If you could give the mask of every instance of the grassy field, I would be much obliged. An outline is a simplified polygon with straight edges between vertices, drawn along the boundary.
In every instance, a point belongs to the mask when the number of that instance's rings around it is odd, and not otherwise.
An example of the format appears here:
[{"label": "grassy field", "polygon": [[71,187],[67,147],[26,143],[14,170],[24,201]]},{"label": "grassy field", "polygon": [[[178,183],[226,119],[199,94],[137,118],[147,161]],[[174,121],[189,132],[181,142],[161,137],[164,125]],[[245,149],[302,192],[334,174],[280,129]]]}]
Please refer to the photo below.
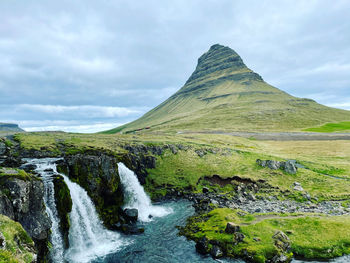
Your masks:
[{"label": "grassy field", "polygon": [[[211,240],[218,240],[226,248],[228,255],[235,257],[240,256],[244,256],[244,251],[248,251],[249,255],[253,255],[255,262],[264,262],[277,253],[278,249],[274,244],[272,236],[278,231],[282,231],[288,234],[292,244],[291,248],[291,252],[295,255],[308,259],[325,259],[340,256],[350,253],[350,216],[325,216],[314,214],[245,214],[240,211],[226,208],[218,208],[206,214],[190,218],[187,225],[182,231],[183,234],[192,239],[197,240],[204,236]],[[240,225],[241,231],[245,236],[244,241],[235,246],[232,241],[234,235],[225,233],[225,227],[228,222],[233,222],[238,225]]]},{"label": "grassy field", "polygon": [[349,132],[350,130],[350,122],[341,122],[337,123],[328,123],[323,125],[319,127],[317,127],[305,129],[305,131],[316,132],[321,132],[325,133],[334,132]]},{"label": "grassy field", "polygon": [[[350,182],[324,175],[327,174],[350,179],[350,141],[344,141],[260,141],[225,135],[195,134],[170,134],[156,133],[113,135],[93,134],[41,133],[18,134],[16,137],[25,149],[50,150],[58,155],[63,145],[67,154],[82,152],[92,149],[97,149],[107,151],[119,156],[126,152],[121,145],[126,144],[164,145],[169,144],[176,145],[180,144],[186,146],[188,150],[179,150],[177,154],[172,154],[170,150],[164,152],[161,156],[157,156],[157,165],[155,169],[148,170],[149,174],[145,188],[153,196],[165,194],[166,189],[175,188],[179,190],[190,189],[194,191],[200,191],[203,186],[197,182],[205,176],[220,175],[223,179],[235,176],[251,179],[255,181],[262,179],[272,186],[277,187],[282,191],[291,190],[293,183],[297,181],[311,196],[316,197],[320,200],[339,199],[350,199]],[[307,169],[300,168],[295,175],[286,174],[281,170],[271,170],[267,168],[262,168],[256,165],[256,159],[286,160],[293,159],[304,165]],[[201,158],[197,153],[198,149],[206,153]]]}]

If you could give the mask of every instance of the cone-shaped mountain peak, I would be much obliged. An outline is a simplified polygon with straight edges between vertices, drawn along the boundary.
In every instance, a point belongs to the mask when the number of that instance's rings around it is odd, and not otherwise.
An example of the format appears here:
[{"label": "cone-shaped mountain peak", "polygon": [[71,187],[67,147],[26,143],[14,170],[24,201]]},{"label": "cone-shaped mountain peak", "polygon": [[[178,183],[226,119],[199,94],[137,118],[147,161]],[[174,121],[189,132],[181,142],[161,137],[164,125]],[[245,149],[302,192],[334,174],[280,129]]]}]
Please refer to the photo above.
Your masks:
[{"label": "cone-shaped mountain peak", "polygon": [[177,131],[190,130],[198,131],[205,130],[256,131],[260,130],[271,131],[295,131],[329,122],[350,120],[350,112],[331,108],[321,105],[312,100],[294,97],[266,83],[259,75],[248,68],[244,63],[241,57],[231,48],[217,44],[215,44],[205,53],[199,59],[195,70],[182,88],[161,104],[137,120],[108,132],[127,131],[142,129],[149,126],[151,130]]}]

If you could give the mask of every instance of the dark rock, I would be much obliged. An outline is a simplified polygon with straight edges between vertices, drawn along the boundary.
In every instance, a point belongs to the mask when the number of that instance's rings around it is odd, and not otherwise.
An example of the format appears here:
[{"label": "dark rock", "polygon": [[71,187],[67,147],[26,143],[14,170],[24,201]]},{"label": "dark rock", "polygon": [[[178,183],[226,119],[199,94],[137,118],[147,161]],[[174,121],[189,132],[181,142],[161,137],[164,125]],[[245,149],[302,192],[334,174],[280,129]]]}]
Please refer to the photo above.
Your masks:
[{"label": "dark rock", "polygon": [[69,214],[72,210],[72,201],[69,188],[68,187],[64,181],[63,177],[57,174],[53,180],[55,196],[55,202],[59,219],[60,219],[60,228],[62,235],[65,249],[69,247],[69,239],[70,219]]},{"label": "dark rock", "polygon": [[203,187],[202,192],[204,193],[208,193],[209,192],[209,188],[205,187]]},{"label": "dark rock", "polygon": [[240,226],[232,222],[228,222],[225,229],[225,232],[229,234],[232,234],[240,231]]},{"label": "dark rock", "polygon": [[6,240],[3,234],[2,233],[1,231],[0,233],[0,249],[5,249],[6,247]]},{"label": "dark rock", "polygon": [[97,211],[105,225],[110,228],[119,221],[119,209],[123,204],[123,198],[122,189],[118,172],[118,162],[116,158],[100,152],[93,152],[95,153],[70,155],[65,157],[64,162],[62,162],[57,165],[58,171],[66,174],[73,181],[79,183],[80,186],[86,190],[89,196],[93,201]]},{"label": "dark rock", "polygon": [[0,141],[0,155],[4,155],[6,152],[7,148],[4,142]]},{"label": "dark rock", "polygon": [[42,181],[33,177],[29,180],[23,180],[12,177],[2,178],[0,185],[0,213],[5,215],[14,220],[20,223],[33,240],[38,251],[38,258],[41,259],[45,258],[48,252],[48,239],[51,226],[51,222],[47,214],[43,200],[44,196],[44,186]]},{"label": "dark rock", "polygon": [[44,172],[49,172],[53,173],[54,172],[53,169],[49,168],[47,169],[45,169]]},{"label": "dark rock", "polygon": [[35,170],[36,169],[36,165],[28,163],[21,165],[19,168],[27,172],[30,172]]},{"label": "dark rock", "polygon": [[177,154],[178,151],[177,150],[175,146],[173,145],[169,145],[169,148],[173,154]]},{"label": "dark rock", "polygon": [[223,257],[224,254],[223,253],[220,247],[216,245],[213,245],[211,251],[210,249],[210,254],[214,259]]},{"label": "dark rock", "polygon": [[209,251],[208,240],[206,237],[202,237],[196,244],[196,251],[201,254],[206,255],[204,254],[208,254]]},{"label": "dark rock", "polygon": [[139,227],[135,224],[123,224],[121,228],[121,229],[123,232],[123,233],[128,235],[135,234],[139,234],[144,233],[144,228],[140,227]]},{"label": "dark rock", "polygon": [[202,157],[207,154],[204,150],[200,149],[196,150],[195,151],[199,157]]},{"label": "dark rock", "polygon": [[237,243],[243,242],[245,237],[243,233],[239,232],[235,232],[237,233],[234,233],[234,238]]},{"label": "dark rock", "polygon": [[127,208],[125,209],[124,210],[125,219],[129,222],[136,222],[138,218],[138,210],[134,208],[130,209]]}]

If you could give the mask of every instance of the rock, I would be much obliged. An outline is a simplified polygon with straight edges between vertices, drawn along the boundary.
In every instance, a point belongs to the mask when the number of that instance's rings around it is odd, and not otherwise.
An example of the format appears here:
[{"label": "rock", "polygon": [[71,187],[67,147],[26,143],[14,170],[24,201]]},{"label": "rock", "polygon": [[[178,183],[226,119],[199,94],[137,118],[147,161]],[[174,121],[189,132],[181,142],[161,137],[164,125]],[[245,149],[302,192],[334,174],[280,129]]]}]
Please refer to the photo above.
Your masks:
[{"label": "rock", "polygon": [[282,255],[276,255],[272,258],[271,262],[274,263],[285,263],[290,262],[291,259],[284,254],[280,254]]},{"label": "rock", "polygon": [[214,259],[223,257],[224,254],[223,253],[220,247],[216,245],[213,245],[211,251],[210,249],[210,254]]},{"label": "rock", "polygon": [[206,153],[204,150],[200,149],[196,150],[195,151],[199,157],[202,157],[207,154]]},{"label": "rock", "polygon": [[267,167],[271,169],[276,170],[280,168],[281,164],[279,161],[269,160],[267,160],[266,163]]},{"label": "rock", "polygon": [[67,155],[62,163],[57,164],[58,171],[64,173],[73,181],[78,182],[81,187],[85,189],[95,205],[97,211],[105,225],[110,228],[119,221],[119,217],[121,210],[119,210],[123,203],[123,196],[118,169],[118,161],[114,156],[110,156],[104,153],[98,152],[90,152],[85,154]]},{"label": "rock", "polygon": [[0,141],[0,155],[4,155],[6,152],[7,148],[4,142]]},{"label": "rock", "polygon": [[130,209],[126,208],[125,210],[124,208],[124,215],[126,220],[130,222],[136,222],[138,218],[138,210],[134,208]]},{"label": "rock", "polygon": [[243,233],[239,232],[235,232],[237,233],[234,233],[234,240],[238,243],[243,242],[245,237]]},{"label": "rock", "polygon": [[297,170],[297,167],[296,167],[294,162],[290,161],[286,161],[284,164],[284,171],[287,173],[292,174],[296,174]]},{"label": "rock", "polygon": [[5,215],[14,220],[20,223],[35,243],[38,253],[38,258],[43,259],[48,252],[48,240],[51,227],[51,222],[46,212],[45,205],[43,201],[44,195],[44,186],[41,180],[34,178],[23,180],[9,176],[0,186],[0,213]]},{"label": "rock", "polygon": [[298,191],[304,191],[304,190],[301,185],[300,183],[296,182],[294,182],[293,187],[294,185],[293,190]]},{"label": "rock", "polygon": [[30,172],[35,170],[36,169],[36,165],[28,163],[21,165],[19,168],[27,172]]},{"label": "rock", "polygon": [[122,224],[121,231],[122,229],[123,233],[128,235],[133,234],[139,234],[144,233],[144,228],[140,227],[139,227],[135,224]]},{"label": "rock", "polygon": [[232,222],[228,222],[225,229],[225,232],[229,234],[232,234],[240,231],[240,226]]},{"label": "rock", "polygon": [[175,146],[173,145],[169,145],[169,148],[173,154],[177,154],[178,151],[177,150]]},{"label": "rock", "polygon": [[261,240],[259,237],[255,237],[252,239],[256,242],[260,242]]},{"label": "rock", "polygon": [[6,247],[6,240],[3,234],[2,233],[1,231],[0,233],[0,249],[5,249]]},{"label": "rock", "polygon": [[47,168],[49,169],[45,169],[44,172],[54,173],[52,172],[54,172],[52,168]]},{"label": "rock", "polygon": [[290,160],[283,162],[271,160],[263,160],[257,159],[256,162],[259,166],[263,167],[267,167],[273,170],[276,170],[281,169],[290,174],[296,174],[297,170],[297,168],[294,162]]},{"label": "rock", "polygon": [[208,243],[208,239],[206,237],[202,237],[196,244],[196,251],[201,254],[206,255],[204,254],[208,254],[209,250]]},{"label": "rock", "polygon": [[209,188],[205,187],[203,187],[202,192],[204,193],[208,193],[209,192]]},{"label": "rock", "polygon": [[273,236],[274,244],[279,250],[286,252],[291,248],[291,242],[289,238],[285,233],[281,231],[277,231]]}]

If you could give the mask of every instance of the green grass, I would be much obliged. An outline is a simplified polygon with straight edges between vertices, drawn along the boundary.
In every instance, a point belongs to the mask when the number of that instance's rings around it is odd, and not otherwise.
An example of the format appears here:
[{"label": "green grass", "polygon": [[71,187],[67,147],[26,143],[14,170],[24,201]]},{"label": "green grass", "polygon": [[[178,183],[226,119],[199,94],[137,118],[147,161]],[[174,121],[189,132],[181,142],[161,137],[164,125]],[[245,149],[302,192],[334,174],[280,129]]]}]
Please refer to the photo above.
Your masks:
[{"label": "green grass", "polygon": [[0,215],[0,231],[4,236],[6,241],[6,245],[5,249],[0,249],[0,263],[30,263],[33,259],[34,243],[19,223],[16,222],[3,215]]},{"label": "green grass", "polygon": [[[190,218],[187,225],[182,231],[183,234],[192,239],[197,240],[205,235],[210,240],[216,240],[222,243],[227,250],[229,256],[243,256],[245,250],[254,257],[255,262],[265,262],[266,259],[270,259],[278,250],[274,245],[272,237],[279,230],[287,233],[292,243],[292,252],[297,255],[307,259],[326,259],[335,257],[350,253],[350,216],[334,216],[330,217],[313,214],[256,214],[254,219],[258,219],[261,215],[267,218],[260,221],[251,220],[249,217],[240,215],[237,210],[233,210],[226,208],[219,208],[212,211],[207,214]],[[227,222],[232,222],[241,225],[241,231],[245,236],[244,242],[235,246],[232,242],[233,236],[224,232]],[[254,238],[258,238],[262,241],[255,241]]]},{"label": "green grass", "polygon": [[305,131],[316,132],[326,133],[339,132],[350,132],[350,122],[341,122],[337,123],[328,123],[323,125],[319,127],[317,127],[305,129]]}]

